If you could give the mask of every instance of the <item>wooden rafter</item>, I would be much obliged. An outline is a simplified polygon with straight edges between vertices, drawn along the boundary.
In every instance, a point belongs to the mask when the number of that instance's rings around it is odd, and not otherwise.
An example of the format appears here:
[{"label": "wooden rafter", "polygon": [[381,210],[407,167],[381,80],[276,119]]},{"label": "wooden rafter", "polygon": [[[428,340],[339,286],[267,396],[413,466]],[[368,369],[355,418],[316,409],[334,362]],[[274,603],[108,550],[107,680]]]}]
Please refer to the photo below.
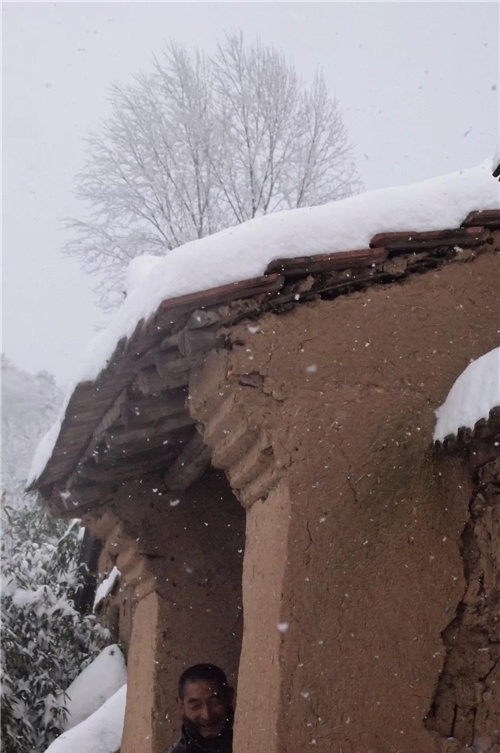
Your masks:
[{"label": "wooden rafter", "polygon": [[197,431],[193,437],[166,473],[164,477],[164,482],[168,489],[175,491],[181,491],[186,489],[197,479],[201,476],[210,463],[211,455],[211,448],[205,445],[201,436]]},{"label": "wooden rafter", "polygon": [[141,398],[130,398],[121,404],[121,420],[125,427],[131,427],[147,426],[151,423],[156,423],[182,412],[187,412],[187,391],[184,387],[177,390],[172,390],[167,393],[163,393],[154,396]]}]

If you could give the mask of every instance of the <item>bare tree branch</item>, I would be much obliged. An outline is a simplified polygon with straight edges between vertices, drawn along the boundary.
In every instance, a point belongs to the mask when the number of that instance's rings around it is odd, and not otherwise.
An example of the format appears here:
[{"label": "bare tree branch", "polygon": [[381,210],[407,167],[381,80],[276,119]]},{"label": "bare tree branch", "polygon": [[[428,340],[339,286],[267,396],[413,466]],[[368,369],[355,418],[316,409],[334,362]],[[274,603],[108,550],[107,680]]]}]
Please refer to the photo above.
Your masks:
[{"label": "bare tree branch", "polygon": [[210,59],[198,50],[192,53],[172,43],[153,61],[152,72],[138,75],[130,85],[113,85],[108,93],[113,114],[86,140],[87,159],[77,179],[77,196],[88,207],[86,218],[67,220],[70,237],[63,251],[77,258],[86,272],[99,276],[96,292],[104,309],[121,300],[126,266],[131,259],[142,254],[162,255],[186,242],[266,213],[340,199],[362,189],[337,101],[330,97],[321,73],[309,89],[298,78],[292,65],[279,52],[258,42],[245,46],[242,34],[228,35]]}]

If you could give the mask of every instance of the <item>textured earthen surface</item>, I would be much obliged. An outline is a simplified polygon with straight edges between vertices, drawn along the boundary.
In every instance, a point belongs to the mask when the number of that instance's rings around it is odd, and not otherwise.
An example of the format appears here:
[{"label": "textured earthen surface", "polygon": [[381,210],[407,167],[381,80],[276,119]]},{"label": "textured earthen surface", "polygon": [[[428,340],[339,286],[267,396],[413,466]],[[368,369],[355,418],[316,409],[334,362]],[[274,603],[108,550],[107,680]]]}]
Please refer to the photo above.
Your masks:
[{"label": "textured earthen surface", "polygon": [[[231,349],[213,354],[191,383],[191,407],[214,451],[214,462],[226,470],[238,497],[257,519],[266,539],[286,548],[285,570],[277,587],[276,563],[270,552],[253,564],[258,544],[248,542],[243,587],[246,613],[258,613],[258,604],[273,604],[265,625],[250,623],[245,625],[236,724],[236,751],[291,753],[312,746],[323,753],[434,753],[448,749],[451,743],[425,725],[448,650],[442,635],[454,618],[466,588],[461,550],[463,531],[469,519],[472,484],[468,469],[456,459],[434,458],[431,447],[435,411],[466,364],[498,345],[498,258],[488,253],[470,263],[458,264],[393,285],[339,299],[301,306],[282,316],[270,315],[230,330]],[[274,490],[288,488],[289,516],[285,541]],[[252,658],[259,665],[260,700],[247,678]],[[278,711],[266,690],[280,678]],[[276,617],[290,628],[277,637]],[[262,637],[259,652],[254,633]]]},{"label": "textured earthen surface", "polygon": [[138,603],[134,616],[134,624],[127,659],[127,693],[125,722],[120,753],[135,753],[139,751],[143,753],[154,753],[154,705],[150,702],[147,706],[143,702],[145,698],[152,700],[154,698],[156,677],[155,664],[157,654],[158,628],[158,598],[155,593],[151,593]]},{"label": "textured earthen surface", "polygon": [[470,516],[462,534],[462,554],[467,587],[454,617],[443,633],[446,658],[426,724],[429,728],[438,731],[441,736],[484,753],[500,751],[500,459],[496,458],[471,470],[474,484],[470,505]]},{"label": "textured earthen surface", "polygon": [[247,547],[245,557],[243,577],[245,585],[244,598],[245,643],[241,656],[238,683],[239,700],[238,705],[239,720],[235,730],[234,749],[240,753],[251,753],[256,750],[265,750],[271,753],[279,750],[279,743],[277,726],[281,702],[281,646],[287,627],[281,620],[281,596],[287,563],[288,535],[290,516],[290,499],[286,485],[282,484],[271,492],[265,501],[255,503],[247,515]]}]

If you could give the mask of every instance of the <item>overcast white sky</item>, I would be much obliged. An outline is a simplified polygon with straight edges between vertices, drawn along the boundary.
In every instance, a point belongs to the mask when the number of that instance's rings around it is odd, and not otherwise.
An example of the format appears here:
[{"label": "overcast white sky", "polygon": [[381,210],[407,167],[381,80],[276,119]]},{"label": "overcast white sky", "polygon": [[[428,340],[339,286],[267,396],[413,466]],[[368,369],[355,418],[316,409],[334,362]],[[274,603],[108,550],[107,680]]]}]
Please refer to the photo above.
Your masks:
[{"label": "overcast white sky", "polygon": [[92,280],[80,272],[75,261],[63,258],[58,250],[64,237],[60,219],[80,214],[80,207],[72,195],[73,177],[83,160],[83,136],[107,114],[106,89],[112,81],[126,81],[140,69],[148,69],[152,53],[157,53],[167,39],[211,49],[225,31],[242,29],[249,40],[256,35],[284,51],[303,77],[309,80],[320,65],[332,90],[337,95],[367,189],[408,183],[477,164],[492,154],[499,137],[498,92],[499,46],[499,7],[497,3],[376,3],[139,3],[7,3],[3,4],[3,350],[15,364],[31,373],[46,368],[64,385],[103,314],[93,305]]}]

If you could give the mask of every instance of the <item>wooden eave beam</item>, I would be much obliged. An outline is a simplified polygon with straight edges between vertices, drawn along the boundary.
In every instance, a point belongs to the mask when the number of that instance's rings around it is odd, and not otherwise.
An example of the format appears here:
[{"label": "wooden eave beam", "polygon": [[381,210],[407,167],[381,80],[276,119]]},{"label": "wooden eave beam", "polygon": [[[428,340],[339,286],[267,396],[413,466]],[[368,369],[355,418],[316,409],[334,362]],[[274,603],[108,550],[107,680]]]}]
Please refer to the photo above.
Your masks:
[{"label": "wooden eave beam", "polygon": [[111,496],[115,493],[119,485],[116,483],[96,484],[92,483],[90,484],[67,487],[57,487],[52,494],[48,503],[49,508],[53,509],[61,517],[69,518],[80,517],[90,509],[102,504]]},{"label": "wooden eave beam", "polygon": [[167,488],[172,491],[182,491],[186,489],[203,474],[210,463],[211,457],[211,448],[204,444],[203,439],[197,431],[188,443],[173,464],[164,475],[164,482]]},{"label": "wooden eave beam", "polygon": [[165,353],[159,349],[154,352],[153,356],[155,365],[160,377],[168,379],[172,375],[182,374],[188,372],[192,369],[200,366],[204,360],[204,353],[196,353],[188,357],[174,358],[171,354]]},{"label": "wooden eave beam", "polygon": [[125,463],[107,466],[102,466],[90,461],[80,467],[74,475],[75,483],[113,483],[122,482],[133,477],[141,477],[156,472],[165,471],[175,460],[182,446],[174,446],[168,451],[164,451],[160,453],[153,451],[147,454],[145,458],[137,459],[130,459]]},{"label": "wooden eave beam", "polygon": [[127,427],[133,428],[147,425],[151,423],[156,423],[180,413],[187,412],[187,391],[184,387],[176,391],[169,391],[155,396],[140,398],[131,398],[121,404],[121,422]]},{"label": "wooden eave beam", "polygon": [[153,453],[163,450],[167,453],[170,453],[171,448],[179,447],[179,452],[182,445],[183,445],[191,439],[193,431],[192,423],[183,428],[175,430],[169,433],[157,435],[157,437],[144,440],[140,440],[124,445],[116,446],[110,449],[104,444],[100,444],[93,456],[96,463],[104,469],[112,468],[116,463],[135,462],[139,462],[146,459]]},{"label": "wooden eave beam", "polygon": [[132,385],[132,389],[145,396],[159,395],[168,390],[175,390],[187,386],[189,382],[189,370],[167,374],[161,376],[155,366],[143,369],[136,375]]},{"label": "wooden eave beam", "polygon": [[119,427],[110,429],[103,434],[104,441],[108,449],[116,449],[129,447],[139,444],[151,443],[152,442],[161,444],[164,439],[168,439],[170,434],[174,431],[197,423],[187,410],[185,411],[169,417],[156,424],[150,425],[140,428]]}]

